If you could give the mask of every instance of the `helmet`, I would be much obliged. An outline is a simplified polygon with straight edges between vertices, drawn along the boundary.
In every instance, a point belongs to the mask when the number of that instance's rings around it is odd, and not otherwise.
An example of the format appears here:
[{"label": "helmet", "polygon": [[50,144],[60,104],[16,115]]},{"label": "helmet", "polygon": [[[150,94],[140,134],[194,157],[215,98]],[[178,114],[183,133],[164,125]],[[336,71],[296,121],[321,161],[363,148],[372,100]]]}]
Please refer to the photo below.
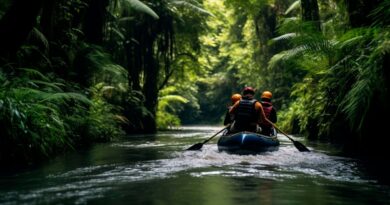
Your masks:
[{"label": "helmet", "polygon": [[245,94],[249,94],[250,93],[255,94],[255,89],[251,87],[248,86],[244,88],[243,91],[244,96]]},{"label": "helmet", "polygon": [[243,97],[239,94],[234,94],[231,96],[231,100],[233,104],[238,101],[242,99],[240,98]]},{"label": "helmet", "polygon": [[264,91],[261,96],[261,98],[271,99],[272,97],[272,93],[269,91]]}]

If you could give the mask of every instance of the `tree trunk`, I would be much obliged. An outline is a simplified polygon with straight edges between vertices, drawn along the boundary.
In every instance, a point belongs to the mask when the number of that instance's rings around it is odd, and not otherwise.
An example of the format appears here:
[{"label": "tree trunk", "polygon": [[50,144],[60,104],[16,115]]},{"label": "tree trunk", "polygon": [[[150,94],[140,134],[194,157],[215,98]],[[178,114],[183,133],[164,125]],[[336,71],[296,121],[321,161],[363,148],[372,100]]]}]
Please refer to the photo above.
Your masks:
[{"label": "tree trunk", "polygon": [[55,20],[56,18],[54,17],[57,3],[59,1],[55,0],[45,0],[45,2],[42,11],[40,23],[42,33],[43,33],[48,40],[49,41],[53,41],[51,40],[55,37],[54,30]]},{"label": "tree trunk", "polygon": [[320,31],[321,30],[320,25],[319,9],[317,0],[301,0],[302,16],[302,20],[305,22],[313,22],[314,25],[316,30]]},{"label": "tree trunk", "polygon": [[150,115],[142,115],[142,124],[140,132],[152,133],[156,132],[156,111],[158,95],[158,83],[159,65],[157,62],[155,55],[155,46],[157,35],[153,29],[154,23],[146,22],[143,24],[136,26],[130,35],[136,40],[136,42],[132,42],[126,46],[128,70],[129,87],[133,90],[142,91],[145,98],[144,104],[145,108],[149,111]]},{"label": "tree trunk", "polygon": [[262,62],[262,66],[267,67],[267,64],[270,59],[276,52],[268,44],[269,41],[276,36],[276,33],[277,19],[275,7],[267,5],[262,8],[256,16],[254,20],[255,20],[255,26],[257,38],[259,39],[259,46],[263,57]]},{"label": "tree trunk", "polygon": [[14,0],[14,1],[10,8],[0,21],[0,58],[4,58],[7,59],[12,56],[16,54],[17,51],[21,46],[27,38],[29,34],[37,22],[37,17],[42,7],[43,0],[37,0],[33,1],[29,0]]},{"label": "tree trunk", "polygon": [[[129,86],[132,90],[141,91],[140,76],[141,71],[143,68],[143,53],[144,47],[143,49],[143,44],[131,42],[130,44],[126,44],[127,58],[128,76],[129,82]],[[138,42],[143,42],[143,33],[147,31],[143,29],[136,28],[133,35],[134,35],[135,40],[136,38]]]},{"label": "tree trunk", "polygon": [[[151,41],[148,41],[146,46],[145,61],[145,72],[144,70],[145,77],[145,81],[143,89],[145,97],[145,107],[149,110],[152,115],[151,117],[147,117],[144,124],[146,132],[154,133],[157,129],[156,124],[156,114],[158,94],[158,82],[159,66],[154,56],[154,49],[153,45],[155,40]],[[152,39],[156,39],[153,36]],[[155,34],[150,34],[153,35]]]},{"label": "tree trunk", "polygon": [[107,12],[107,8],[109,4],[109,0],[93,0],[89,2],[89,7],[86,14],[84,26],[83,30],[87,41],[94,44],[98,45],[102,45],[103,43],[104,34],[104,30]]}]

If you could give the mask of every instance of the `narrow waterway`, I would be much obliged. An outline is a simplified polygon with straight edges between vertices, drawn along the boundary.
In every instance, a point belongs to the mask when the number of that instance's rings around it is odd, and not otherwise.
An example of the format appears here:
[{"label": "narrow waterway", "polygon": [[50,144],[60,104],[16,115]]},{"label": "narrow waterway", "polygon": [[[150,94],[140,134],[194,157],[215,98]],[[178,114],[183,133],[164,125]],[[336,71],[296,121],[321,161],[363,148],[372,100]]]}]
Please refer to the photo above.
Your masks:
[{"label": "narrow waterway", "polygon": [[210,205],[295,204],[300,205],[311,204],[349,204],[353,205],[366,204],[390,204],[390,187],[379,183],[375,177],[368,174],[363,164],[355,159],[337,156],[337,151],[322,145],[308,146],[313,152],[299,152],[288,139],[280,135],[281,145],[278,151],[264,153],[256,155],[235,155],[219,152],[216,143],[217,138],[203,146],[202,151],[183,151],[191,145],[206,139],[218,131],[221,127],[184,127],[178,131],[163,132],[153,135],[129,136],[110,143],[96,145],[85,151],[71,153],[57,158],[37,168],[12,174],[1,174],[0,179],[0,204],[91,204],[194,205]]}]

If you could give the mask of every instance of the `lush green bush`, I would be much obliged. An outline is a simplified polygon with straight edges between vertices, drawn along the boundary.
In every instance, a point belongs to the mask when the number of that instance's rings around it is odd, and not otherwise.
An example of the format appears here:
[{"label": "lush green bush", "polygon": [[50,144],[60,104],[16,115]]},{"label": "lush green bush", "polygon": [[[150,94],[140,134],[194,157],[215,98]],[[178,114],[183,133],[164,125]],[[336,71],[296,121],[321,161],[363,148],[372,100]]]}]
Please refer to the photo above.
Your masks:
[{"label": "lush green bush", "polygon": [[35,69],[17,69],[10,74],[0,73],[0,148],[0,161],[14,162],[14,160],[19,161],[30,162],[51,156],[54,154],[63,152],[76,146],[80,146],[89,144],[99,141],[107,141],[119,135],[123,134],[118,123],[120,118],[114,113],[118,111],[118,107],[107,102],[101,87],[97,86],[91,91],[92,95],[91,100],[82,94],[74,92],[64,92],[65,88],[70,89],[71,85],[62,83],[60,79],[52,78],[43,75]]},{"label": "lush green bush", "polygon": [[75,101],[77,101],[86,105],[92,103],[84,96],[77,93],[63,92],[62,87],[65,85],[61,83],[54,83],[47,77],[35,70],[31,69],[18,69],[11,74],[1,73],[0,84],[1,84],[0,93],[0,98],[1,154],[0,160],[11,161],[15,158],[21,158],[28,161],[37,158],[48,156],[53,153],[60,152],[72,146],[72,140],[67,136],[66,125],[63,116],[67,114],[62,108]]}]

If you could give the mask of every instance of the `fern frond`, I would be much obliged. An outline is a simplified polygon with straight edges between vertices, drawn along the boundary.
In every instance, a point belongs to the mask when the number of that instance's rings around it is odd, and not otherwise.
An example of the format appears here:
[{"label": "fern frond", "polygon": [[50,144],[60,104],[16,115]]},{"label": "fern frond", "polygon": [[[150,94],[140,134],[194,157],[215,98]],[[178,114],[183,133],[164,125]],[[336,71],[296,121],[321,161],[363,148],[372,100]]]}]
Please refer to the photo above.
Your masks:
[{"label": "fern frond", "polygon": [[14,88],[10,89],[10,94],[12,94],[13,95],[15,99],[20,99],[29,100],[31,101],[35,99],[43,99],[47,94],[48,93],[37,89],[25,87],[22,87],[18,88]]},{"label": "fern frond", "polygon": [[41,102],[50,101],[65,101],[71,99],[76,100],[82,102],[86,104],[92,104],[92,103],[87,97],[83,95],[78,93],[72,93],[70,92],[66,93],[56,93],[52,94],[47,92],[45,96]]},{"label": "fern frond", "polygon": [[23,71],[28,77],[32,78],[36,78],[46,81],[50,81],[50,79],[48,78],[43,74],[37,70],[36,69],[28,68],[17,68],[17,70]]},{"label": "fern frond", "polygon": [[53,91],[62,92],[63,92],[63,89],[59,86],[64,86],[64,84],[60,83],[53,83],[44,81],[36,80],[31,80],[30,84],[31,83],[32,83],[45,86],[53,89]]},{"label": "fern frond", "polygon": [[30,105],[33,106],[31,107],[33,108],[27,111],[28,115],[30,115],[32,114],[36,116],[41,116],[45,113],[58,113],[58,112],[57,108],[54,108],[48,105],[44,104],[36,103],[34,103]]}]

